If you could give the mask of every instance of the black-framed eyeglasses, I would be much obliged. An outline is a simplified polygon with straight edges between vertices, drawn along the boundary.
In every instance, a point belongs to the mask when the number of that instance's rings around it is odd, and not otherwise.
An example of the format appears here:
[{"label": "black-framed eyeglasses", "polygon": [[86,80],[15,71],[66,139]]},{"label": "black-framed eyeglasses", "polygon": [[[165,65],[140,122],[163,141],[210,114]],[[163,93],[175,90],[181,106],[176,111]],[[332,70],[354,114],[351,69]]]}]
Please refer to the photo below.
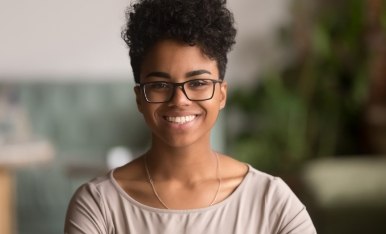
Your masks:
[{"label": "black-framed eyeglasses", "polygon": [[136,84],[136,87],[140,87],[144,95],[147,102],[152,103],[162,103],[169,102],[173,97],[175,93],[175,88],[179,86],[188,100],[195,101],[203,101],[212,99],[214,94],[215,89],[215,85],[218,83],[222,84],[222,80],[204,79],[194,79],[179,83],[160,81],[151,82]]}]

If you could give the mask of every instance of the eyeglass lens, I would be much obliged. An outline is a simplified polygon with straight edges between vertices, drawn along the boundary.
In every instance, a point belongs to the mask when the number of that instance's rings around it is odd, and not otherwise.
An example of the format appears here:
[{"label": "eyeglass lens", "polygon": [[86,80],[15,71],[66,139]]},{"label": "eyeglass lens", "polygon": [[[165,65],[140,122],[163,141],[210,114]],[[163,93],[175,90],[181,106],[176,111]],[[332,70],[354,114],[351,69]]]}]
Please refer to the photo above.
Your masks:
[{"label": "eyeglass lens", "polygon": [[147,100],[150,102],[165,102],[169,101],[173,97],[175,90],[177,86],[181,87],[183,92],[188,99],[194,101],[198,101],[211,99],[213,97],[215,85],[219,81],[207,79],[197,79],[195,80],[190,80],[182,83],[160,82],[155,82],[147,83],[143,84],[143,90]]}]

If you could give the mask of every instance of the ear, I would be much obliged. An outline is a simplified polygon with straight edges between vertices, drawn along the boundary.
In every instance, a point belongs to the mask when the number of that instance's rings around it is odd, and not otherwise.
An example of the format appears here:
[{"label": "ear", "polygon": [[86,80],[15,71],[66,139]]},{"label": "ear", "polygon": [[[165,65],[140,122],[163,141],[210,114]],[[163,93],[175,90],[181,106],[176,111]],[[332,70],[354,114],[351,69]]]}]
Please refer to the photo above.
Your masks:
[{"label": "ear", "polygon": [[139,111],[140,112],[142,113],[143,112],[142,109],[142,100],[143,100],[142,98],[141,91],[140,87],[136,86],[135,85],[134,90],[136,98],[136,101],[137,107]]},{"label": "ear", "polygon": [[220,110],[224,108],[226,104],[227,96],[227,82],[225,81],[223,81],[220,86]]}]

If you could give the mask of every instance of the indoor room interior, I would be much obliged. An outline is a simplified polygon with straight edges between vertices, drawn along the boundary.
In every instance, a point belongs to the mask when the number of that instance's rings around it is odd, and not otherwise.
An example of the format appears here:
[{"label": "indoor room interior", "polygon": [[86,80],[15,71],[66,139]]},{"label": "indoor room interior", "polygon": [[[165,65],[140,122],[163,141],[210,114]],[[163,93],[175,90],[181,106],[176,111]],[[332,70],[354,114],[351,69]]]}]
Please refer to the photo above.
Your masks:
[{"label": "indoor room interior", "polygon": [[[228,5],[234,14],[237,30],[236,44],[229,56],[226,78],[229,93],[226,108],[222,111],[212,135],[213,148],[246,162],[258,169],[282,178],[305,204],[319,234],[386,233],[386,94],[386,2],[382,0],[348,0],[342,1],[320,0],[228,0]],[[42,234],[63,233],[65,213],[71,196],[81,184],[133,159],[144,151],[150,143],[149,132],[137,109],[133,90],[134,84],[127,48],[120,35],[125,19],[124,13],[131,0],[98,1],[54,0],[0,0],[0,234]]]}]

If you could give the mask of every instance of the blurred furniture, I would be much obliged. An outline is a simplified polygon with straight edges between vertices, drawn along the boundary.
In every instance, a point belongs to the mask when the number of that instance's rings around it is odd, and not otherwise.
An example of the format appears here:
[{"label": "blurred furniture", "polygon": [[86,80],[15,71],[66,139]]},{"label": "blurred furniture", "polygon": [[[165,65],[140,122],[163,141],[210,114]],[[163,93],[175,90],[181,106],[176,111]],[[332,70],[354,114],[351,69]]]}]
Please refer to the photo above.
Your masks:
[{"label": "blurred furniture", "polygon": [[341,234],[370,233],[374,234],[381,233],[386,233],[386,223],[383,221],[386,216],[386,157],[364,156],[355,157],[327,158],[313,161],[306,166],[303,177],[309,196],[307,200],[307,205],[319,233],[322,234]]},{"label": "blurred furniture", "polygon": [[15,208],[15,201],[14,200],[16,192],[13,175],[13,171],[18,168],[26,167],[32,165],[47,163],[51,161],[54,155],[53,147],[48,142],[42,141],[30,142],[0,145],[0,234],[12,234],[16,233]]},{"label": "blurred furniture", "polygon": [[[85,82],[77,77],[68,77],[71,81],[78,80],[81,82],[16,82],[12,83],[13,90],[19,98],[19,103],[26,110],[33,134],[50,140],[56,149],[55,159],[47,167],[31,167],[16,171],[14,178],[17,191],[17,228],[18,234],[40,234],[63,233],[63,224],[68,203],[75,190],[79,185],[104,172],[98,169],[106,164],[106,152],[115,145],[127,145],[137,147],[143,147],[147,139],[143,125],[139,120],[140,115],[136,110],[134,95],[132,89],[133,83],[129,81],[125,82]],[[70,170],[72,165],[76,166],[80,170]],[[83,164],[85,168],[80,168]]]}]

